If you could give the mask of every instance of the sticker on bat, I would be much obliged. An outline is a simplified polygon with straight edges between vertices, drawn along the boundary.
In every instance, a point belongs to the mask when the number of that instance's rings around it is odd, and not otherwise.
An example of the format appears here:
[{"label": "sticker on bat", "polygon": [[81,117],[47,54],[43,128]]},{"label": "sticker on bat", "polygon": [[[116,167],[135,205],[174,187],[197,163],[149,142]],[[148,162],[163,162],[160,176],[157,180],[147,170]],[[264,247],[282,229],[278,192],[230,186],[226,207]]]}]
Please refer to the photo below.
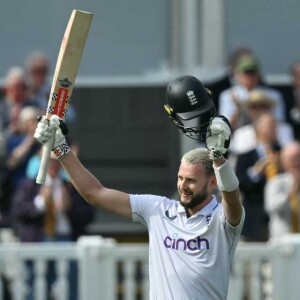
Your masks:
[{"label": "sticker on bat", "polygon": [[54,110],[54,114],[58,115],[60,117],[64,116],[63,115],[63,114],[68,97],[68,88],[59,88],[57,95],[57,99],[55,103]]},{"label": "sticker on bat", "polygon": [[60,79],[59,82],[60,86],[65,87],[63,88],[67,88],[72,85],[72,82],[67,79],[69,78],[63,78],[65,79]]}]

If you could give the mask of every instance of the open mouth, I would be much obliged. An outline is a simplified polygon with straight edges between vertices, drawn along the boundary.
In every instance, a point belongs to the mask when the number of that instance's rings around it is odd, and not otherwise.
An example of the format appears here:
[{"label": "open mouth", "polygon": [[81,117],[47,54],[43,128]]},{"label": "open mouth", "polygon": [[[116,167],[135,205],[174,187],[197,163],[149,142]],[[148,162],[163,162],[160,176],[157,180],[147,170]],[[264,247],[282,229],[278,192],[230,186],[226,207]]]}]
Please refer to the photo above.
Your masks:
[{"label": "open mouth", "polygon": [[191,193],[183,193],[182,191],[181,196],[184,198],[190,198],[191,197]]}]

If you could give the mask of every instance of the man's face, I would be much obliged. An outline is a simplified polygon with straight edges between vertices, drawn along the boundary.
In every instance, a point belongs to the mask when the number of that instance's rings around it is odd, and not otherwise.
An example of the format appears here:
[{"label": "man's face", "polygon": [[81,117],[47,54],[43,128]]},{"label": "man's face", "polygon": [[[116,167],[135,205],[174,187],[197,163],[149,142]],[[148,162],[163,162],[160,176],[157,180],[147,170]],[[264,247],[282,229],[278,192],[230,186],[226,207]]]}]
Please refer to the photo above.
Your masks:
[{"label": "man's face", "polygon": [[247,89],[250,90],[258,86],[259,85],[260,77],[259,73],[257,72],[238,72],[236,76],[237,80],[238,83],[243,86]]},{"label": "man's face", "polygon": [[264,103],[252,103],[254,104],[250,104],[247,111],[248,115],[253,122],[259,118],[262,114],[267,113],[272,111],[272,106],[268,104]]},{"label": "man's face", "polygon": [[179,196],[180,202],[183,207],[190,209],[195,207],[202,203],[210,197],[211,178],[205,175],[203,166],[188,166],[183,163],[181,163],[178,174],[178,178],[177,185]]},{"label": "man's face", "polygon": [[272,114],[267,113],[261,115],[256,124],[256,136],[259,141],[263,143],[270,144],[271,144],[276,140],[277,124],[276,120]]},{"label": "man's face", "polygon": [[34,87],[38,88],[44,84],[47,80],[48,70],[48,63],[45,59],[41,58],[37,58],[33,63],[29,71],[29,75],[32,82],[31,83]]},{"label": "man's face", "polygon": [[14,79],[7,85],[6,90],[6,94],[7,96],[12,102],[17,103],[21,103],[21,104],[25,102],[28,96],[28,89],[26,84],[23,80],[19,79]]},{"label": "man's face", "polygon": [[300,171],[300,147],[295,145],[291,145],[287,150],[282,150],[284,151],[282,154],[282,164],[285,170],[292,173],[299,173]]}]

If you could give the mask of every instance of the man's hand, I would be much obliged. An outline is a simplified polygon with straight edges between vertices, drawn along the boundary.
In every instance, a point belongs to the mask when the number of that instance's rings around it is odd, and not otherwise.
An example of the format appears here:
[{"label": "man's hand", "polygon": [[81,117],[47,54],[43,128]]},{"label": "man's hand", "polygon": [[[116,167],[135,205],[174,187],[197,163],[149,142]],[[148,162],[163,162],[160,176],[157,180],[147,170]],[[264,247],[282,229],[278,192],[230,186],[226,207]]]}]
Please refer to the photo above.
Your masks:
[{"label": "man's hand", "polygon": [[212,160],[215,160],[220,158],[226,153],[228,149],[230,144],[231,128],[228,119],[223,116],[219,116],[215,117],[210,120],[210,123],[207,129],[206,144],[210,152],[210,156]]},{"label": "man's hand", "polygon": [[35,131],[34,136],[35,139],[42,144],[46,143],[50,139],[53,134],[55,134],[55,138],[53,147],[53,151],[56,156],[60,159],[68,153],[70,149],[66,142],[65,133],[66,135],[68,131],[65,124],[57,115],[53,115],[49,121],[43,116],[40,120]]},{"label": "man's hand", "polygon": [[43,117],[38,117],[38,124],[35,130],[34,137],[39,143],[44,144],[51,138],[52,134],[54,134],[54,131],[50,125],[49,119],[48,121],[45,116],[41,116]]}]

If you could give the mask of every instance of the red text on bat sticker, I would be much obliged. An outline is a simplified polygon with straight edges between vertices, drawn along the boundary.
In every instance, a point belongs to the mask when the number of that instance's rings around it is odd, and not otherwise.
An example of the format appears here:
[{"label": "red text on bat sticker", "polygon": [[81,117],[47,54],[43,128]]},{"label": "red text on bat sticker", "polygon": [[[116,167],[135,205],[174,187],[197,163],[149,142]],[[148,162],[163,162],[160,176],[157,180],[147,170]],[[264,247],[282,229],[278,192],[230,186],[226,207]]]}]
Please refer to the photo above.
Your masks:
[{"label": "red text on bat sticker", "polygon": [[54,107],[54,111],[53,114],[58,115],[61,119],[63,116],[63,114],[66,102],[67,102],[68,92],[68,88],[59,88],[57,96],[57,99]]}]

